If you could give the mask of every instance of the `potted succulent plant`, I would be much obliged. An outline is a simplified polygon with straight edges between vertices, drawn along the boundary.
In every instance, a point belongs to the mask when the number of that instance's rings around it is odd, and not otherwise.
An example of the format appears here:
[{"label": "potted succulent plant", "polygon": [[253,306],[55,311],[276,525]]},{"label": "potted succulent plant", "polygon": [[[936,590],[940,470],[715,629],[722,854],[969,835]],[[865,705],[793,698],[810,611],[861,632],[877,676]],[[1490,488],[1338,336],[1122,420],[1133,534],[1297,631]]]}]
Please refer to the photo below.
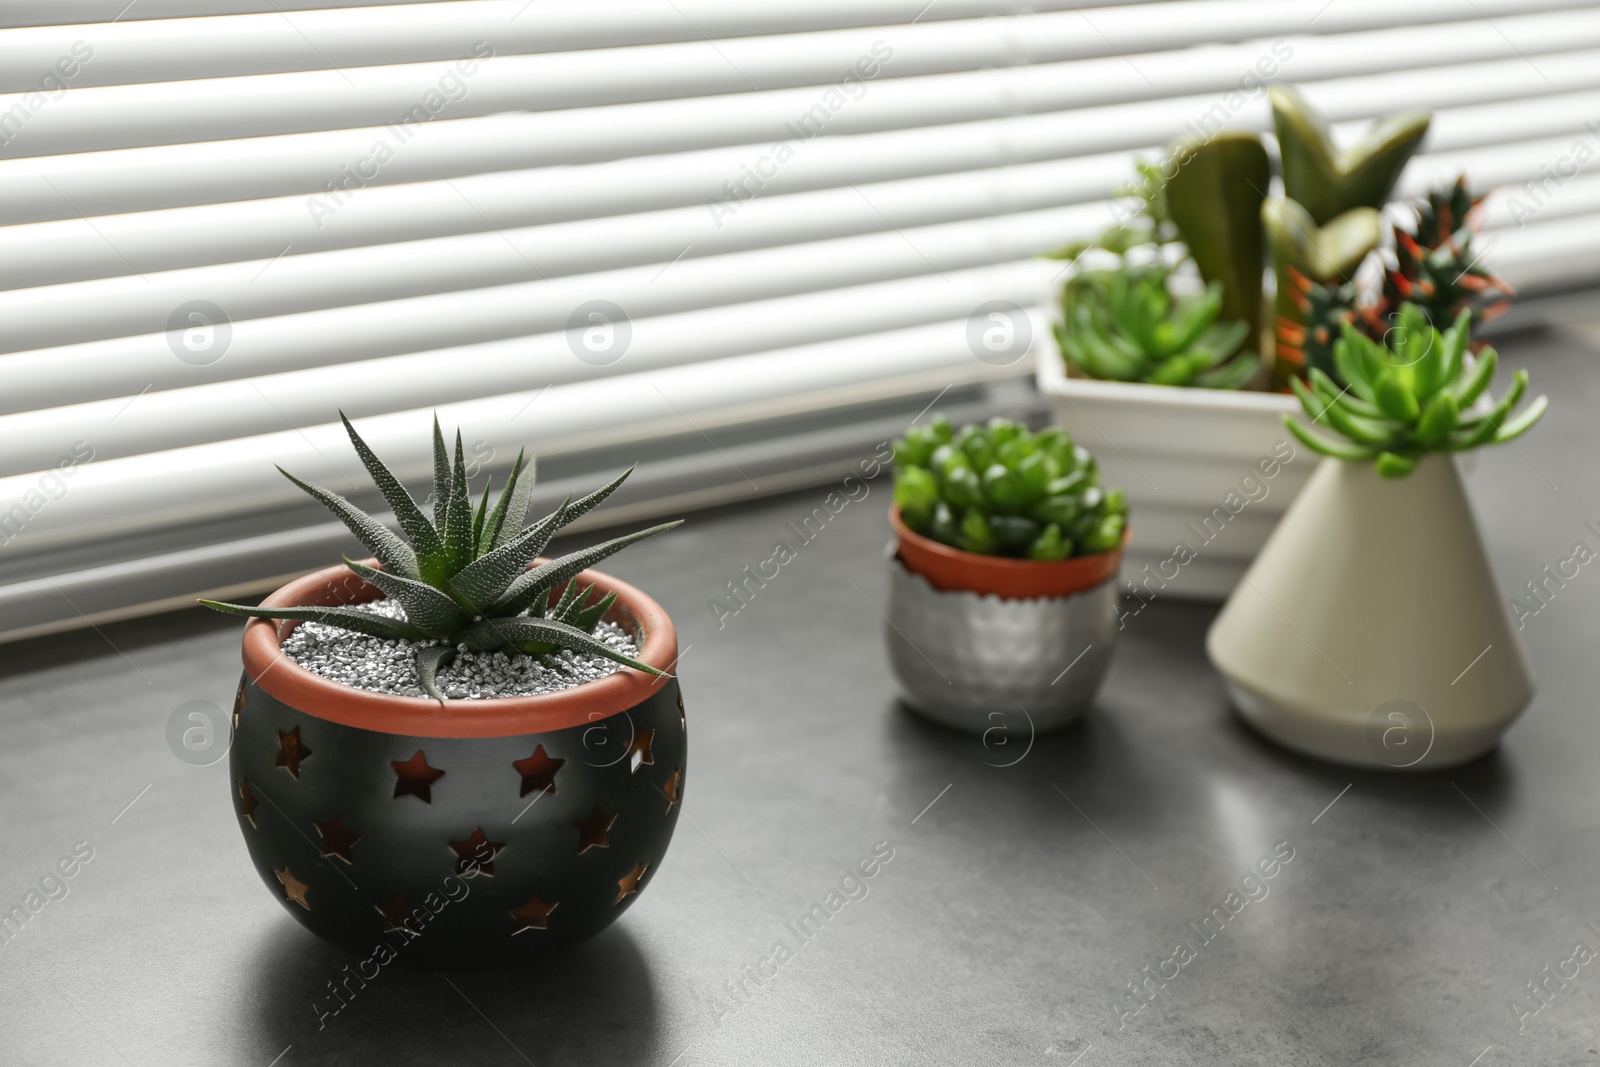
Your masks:
[{"label": "potted succulent plant", "polygon": [[202,601],[216,610],[252,617],[243,638],[244,672],[234,707],[229,786],[251,858],[269,890],[308,930],[384,964],[393,959],[430,966],[477,965],[528,958],[597,933],[628,908],[659,866],[673,832],[683,792],[686,742],[683,706],[672,670],[677,654],[673,624],[656,602],[623,582],[587,568],[625,546],[677,524],[661,525],[547,561],[539,555],[561,528],[606,500],[628,474],[525,527],[535,472],[520,454],[494,503],[487,485],[474,509],[459,432],[452,459],[435,420],[433,515],[427,515],[346,420],[351,443],[397,519],[403,538],[332,492],[288,477],[339,517],[376,558],[322,570],[287,584],[257,606]]},{"label": "potted succulent plant", "polygon": [[1547,405],[1543,396],[1513,415],[1526,389],[1527,374],[1519,369],[1499,402],[1486,402],[1498,358],[1491,347],[1469,355],[1472,310],[1463,308],[1443,334],[1430,323],[1422,307],[1401,306],[1383,344],[1345,322],[1332,352],[1337,377],[1313,367],[1309,384],[1292,384],[1311,424],[1340,436],[1333,438],[1285,417],[1291,433],[1324,458],[1211,626],[1206,645],[1240,712],[1259,731],[1291,748],[1342,763],[1428,770],[1463,763],[1488,751],[1532,698],[1533,686],[1527,661],[1497,589],[1453,454],[1514,439],[1535,424]]},{"label": "potted succulent plant", "polygon": [[1064,726],[1088,707],[1106,675],[1118,630],[1116,574],[1128,533],[1127,506],[1121,489],[1102,490],[1094,457],[1058,428],[1035,433],[1001,418],[955,430],[941,416],[925,427],[913,427],[894,445],[895,489],[890,518],[896,537],[889,563],[891,590],[886,632],[891,662],[912,708],[955,728],[983,732],[995,726],[995,717],[1025,712],[1036,732]]},{"label": "potted succulent plant", "polygon": [[[1139,181],[1118,202],[1136,207],[1128,221],[1052,255],[1074,261],[1075,271],[1062,287],[1062,315],[1056,334],[1063,359],[1038,361],[1038,384],[1054,406],[1056,422],[1100,455],[1108,476],[1124,484],[1141,519],[1123,567],[1134,574],[1165,572],[1165,596],[1222,597],[1230,591],[1311,471],[1280,421],[1296,407],[1286,382],[1304,371],[1298,345],[1305,328],[1308,284],[1343,285],[1379,242],[1379,211],[1429,123],[1426,114],[1405,115],[1378,125],[1364,141],[1343,153],[1333,146],[1325,121],[1293,90],[1273,86],[1271,99],[1286,197],[1268,201],[1271,163],[1258,135],[1234,130],[1174,144],[1161,164],[1142,164]],[[1278,283],[1273,313],[1265,314],[1264,276],[1269,254]]]}]

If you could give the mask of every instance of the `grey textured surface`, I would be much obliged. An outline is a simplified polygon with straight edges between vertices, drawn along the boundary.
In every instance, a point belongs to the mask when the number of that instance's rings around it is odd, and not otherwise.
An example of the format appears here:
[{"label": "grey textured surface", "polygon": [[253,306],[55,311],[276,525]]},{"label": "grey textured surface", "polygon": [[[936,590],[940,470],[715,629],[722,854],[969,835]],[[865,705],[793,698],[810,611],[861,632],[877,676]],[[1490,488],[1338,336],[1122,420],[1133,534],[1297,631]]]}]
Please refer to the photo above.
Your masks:
[{"label": "grey textured surface", "polygon": [[[11,908],[80,840],[95,854],[0,952],[0,1061],[30,1064],[661,1064],[970,1063],[1482,1066],[1590,1064],[1600,1060],[1600,961],[1567,964],[1577,943],[1600,949],[1600,726],[1593,713],[1600,620],[1600,571],[1587,564],[1524,623],[1541,694],[1496,754],[1450,773],[1402,777],[1324,767],[1261,742],[1232,715],[1201,646],[1211,609],[1156,600],[1129,617],[1099,703],[1080,722],[1017,753],[927,724],[899,710],[882,639],[886,486],[880,482],[801,543],[793,526],[826,504],[826,488],[693,518],[685,528],[615,560],[615,572],[657,596],[680,626],[694,780],[676,839],[650,890],[614,928],[542,974],[385,972],[319,1032],[311,1004],[349,958],[315,940],[269,899],[243,852],[223,765],[190,767],[168,751],[168,716],[191,699],[228,707],[238,673],[237,625],[191,613],[0,650],[0,907]],[[1519,338],[1505,348],[1557,402],[1545,425],[1513,447],[1483,453],[1468,481],[1506,597],[1573,555],[1575,541],[1600,548],[1600,429],[1595,353],[1556,338]],[[1125,984],[1159,968],[1183,939],[1198,952],[1119,1033]],[[796,554],[733,615],[707,605],[784,540]],[[794,924],[844,883],[854,895],[794,957]],[[1575,972],[1520,1029],[1513,1007],[1546,968]],[[1262,886],[1208,945],[1189,926],[1256,886]],[[1282,841],[1294,854],[1270,881],[1242,881]],[[883,840],[894,854],[869,880],[843,880]],[[758,966],[776,973],[733,1000],[728,985]]]}]

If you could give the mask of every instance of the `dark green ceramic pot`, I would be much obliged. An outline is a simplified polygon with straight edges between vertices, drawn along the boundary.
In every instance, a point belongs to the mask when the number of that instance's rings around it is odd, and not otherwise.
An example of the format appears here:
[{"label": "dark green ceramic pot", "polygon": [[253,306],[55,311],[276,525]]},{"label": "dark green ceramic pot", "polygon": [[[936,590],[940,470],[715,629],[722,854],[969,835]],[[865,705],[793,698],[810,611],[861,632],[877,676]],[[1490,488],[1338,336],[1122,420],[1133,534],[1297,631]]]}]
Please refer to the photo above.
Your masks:
[{"label": "dark green ceramic pot", "polygon": [[[599,933],[632,905],[660,867],[678,817],[686,767],[686,723],[677,682],[628,669],[564,692],[525,698],[440,702],[354,690],[307,671],[283,656],[279,642],[295,624],[255,619],[244,631],[244,675],[234,707],[229,786],[250,856],[273,898],[310,931],[363,956],[358,972],[392,963],[436,967],[488,966],[536,958]],[[619,596],[609,617],[635,635],[643,662],[671,671],[678,655],[675,632],[665,612],[636,588],[591,570],[578,579]],[[294,581],[269,597],[269,605],[356,603],[382,595],[339,566]]]}]

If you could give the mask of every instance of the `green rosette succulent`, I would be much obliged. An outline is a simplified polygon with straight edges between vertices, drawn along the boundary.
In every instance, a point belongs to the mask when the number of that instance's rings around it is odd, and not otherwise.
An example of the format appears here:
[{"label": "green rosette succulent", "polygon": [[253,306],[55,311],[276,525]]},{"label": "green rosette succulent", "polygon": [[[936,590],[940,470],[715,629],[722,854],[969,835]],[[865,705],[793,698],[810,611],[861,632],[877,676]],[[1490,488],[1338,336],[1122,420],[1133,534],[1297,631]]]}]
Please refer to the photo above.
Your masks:
[{"label": "green rosette succulent", "polygon": [[1062,431],[1052,427],[1034,434],[1014,421],[996,417],[985,425],[969,424],[956,432],[942,415],[927,426],[910,428],[894,445],[895,471],[894,498],[902,520],[910,529],[956,548],[980,554],[1050,561],[1108,551],[1120,545],[1127,519],[1126,499],[1122,489],[1102,490],[1094,457]]},{"label": "green rosette succulent", "polygon": [[1308,384],[1297,379],[1290,384],[1309,418],[1342,436],[1337,440],[1322,436],[1285,414],[1287,428],[1309,448],[1325,456],[1354,461],[1374,460],[1378,474],[1392,478],[1409,475],[1425,453],[1459,451],[1511,441],[1535,425],[1548,405],[1542,394],[1516,415],[1512,413],[1527,391],[1527,371],[1516,370],[1509,391],[1497,402],[1489,402],[1487,390],[1497,365],[1497,352],[1486,346],[1470,361],[1466,358],[1473,310],[1463,307],[1451,327],[1441,334],[1416,304],[1403,304],[1384,343],[1374,342],[1347,321],[1333,348],[1333,360],[1347,387],[1342,389],[1323,370],[1312,368]]},{"label": "green rosette succulent", "polygon": [[1212,281],[1200,296],[1175,298],[1168,289],[1168,270],[1124,266],[1116,270],[1086,273],[1063,289],[1063,323],[1055,328],[1063,358],[1087,375],[1101,380],[1226,389],[1239,389],[1257,370],[1258,358],[1240,348],[1253,330],[1249,322],[1218,322],[1224,295],[1222,283]]},{"label": "green rosette succulent", "polygon": [[494,505],[487,484],[475,509],[470,495],[461,435],[458,429],[451,458],[436,418],[433,427],[434,475],[431,519],[340,412],[351,443],[396,518],[403,537],[331,491],[304,482],[279,468],[290,481],[332,511],[380,562],[381,569],[346,559],[348,569],[402,606],[404,619],[388,618],[347,606],[262,607],[201,600],[203,605],[222,612],[258,618],[312,621],[387,640],[416,642],[419,685],[432,698],[445,701],[436,676],[462,649],[539,657],[561,649],[596,654],[655,676],[665,672],[612,649],[592,634],[615,599],[614,593],[589,604],[592,587],[578,588],[577,574],[630,544],[681,524],[681,520],[639,531],[530,567],[560,529],[597,507],[622,485],[634,468],[578,500],[567,499],[554,512],[525,527],[535,479],[534,461],[520,452]]}]

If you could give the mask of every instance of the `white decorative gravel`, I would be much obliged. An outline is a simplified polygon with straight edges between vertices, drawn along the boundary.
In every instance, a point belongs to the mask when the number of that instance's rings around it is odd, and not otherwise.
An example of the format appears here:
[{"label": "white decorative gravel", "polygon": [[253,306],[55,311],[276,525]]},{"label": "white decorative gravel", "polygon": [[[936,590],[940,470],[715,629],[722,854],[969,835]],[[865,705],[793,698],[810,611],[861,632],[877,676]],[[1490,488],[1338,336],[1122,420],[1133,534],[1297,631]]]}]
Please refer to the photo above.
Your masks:
[{"label": "white decorative gravel", "polygon": [[[417,651],[430,642],[389,641],[314,622],[301,623],[281,645],[286,655],[300,666],[338,683],[370,691],[417,697],[425,696],[418,683],[415,659]],[[439,688],[452,700],[528,696],[560,691],[614,674],[622,665],[599,655],[560,650],[542,657],[459,651],[453,663],[438,673]],[[636,658],[639,650],[624,628],[605,620],[594,630],[594,637],[615,650]],[[404,608],[389,599],[354,606],[378,616],[404,619]]]}]

